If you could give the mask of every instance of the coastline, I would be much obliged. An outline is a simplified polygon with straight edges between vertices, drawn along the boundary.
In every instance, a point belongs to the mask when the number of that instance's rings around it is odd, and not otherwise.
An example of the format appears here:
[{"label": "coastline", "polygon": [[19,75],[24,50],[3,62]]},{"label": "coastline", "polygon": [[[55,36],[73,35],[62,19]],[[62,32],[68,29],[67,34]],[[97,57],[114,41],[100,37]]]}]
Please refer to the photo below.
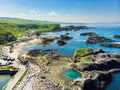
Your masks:
[{"label": "coastline", "polygon": [[22,54],[21,50],[24,45],[30,44],[38,42],[42,42],[41,41],[40,39],[33,39],[31,40],[30,40],[26,42],[20,42],[19,44],[17,43],[18,44],[15,43],[16,46],[14,46],[14,49],[12,53],[9,53],[9,49],[10,47],[9,46],[5,46],[3,49],[3,50],[5,53],[7,55],[13,58],[15,58],[15,60],[12,66],[16,67],[14,68],[19,68],[18,72],[14,75],[14,78],[10,78],[12,79],[3,87],[3,90],[12,90],[12,89],[16,84],[25,72],[27,69],[24,65],[22,65],[18,59],[18,56],[21,52]]}]

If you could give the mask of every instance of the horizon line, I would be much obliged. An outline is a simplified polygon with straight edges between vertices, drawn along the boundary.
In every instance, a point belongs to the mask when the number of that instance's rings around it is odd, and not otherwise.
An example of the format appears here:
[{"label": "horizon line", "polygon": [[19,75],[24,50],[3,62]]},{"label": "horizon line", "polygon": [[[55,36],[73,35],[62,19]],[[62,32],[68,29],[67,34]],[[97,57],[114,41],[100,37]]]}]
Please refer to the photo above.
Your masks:
[{"label": "horizon line", "polygon": [[59,23],[73,23],[78,24],[76,23],[80,24],[78,23],[84,24],[88,23],[89,24],[94,24],[97,23],[95,24],[100,23],[120,23],[120,21],[106,22],[108,21],[104,22],[66,22],[62,21],[64,22],[60,21],[55,21],[43,20],[30,19],[25,18],[13,17],[8,17],[0,16],[0,18],[4,18],[15,19],[20,19],[32,21],[36,21],[40,22],[41,21],[46,22]]}]

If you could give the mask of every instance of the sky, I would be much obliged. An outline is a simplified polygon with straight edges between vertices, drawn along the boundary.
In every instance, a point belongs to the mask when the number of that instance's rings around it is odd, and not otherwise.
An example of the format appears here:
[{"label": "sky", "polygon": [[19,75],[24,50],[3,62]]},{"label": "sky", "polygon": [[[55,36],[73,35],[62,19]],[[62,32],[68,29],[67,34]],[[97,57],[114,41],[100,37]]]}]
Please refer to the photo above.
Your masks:
[{"label": "sky", "polygon": [[67,22],[81,22],[81,23],[85,22],[89,23],[104,22],[120,22],[120,0],[0,0],[0,17],[11,17],[27,19],[35,20],[50,21]]}]

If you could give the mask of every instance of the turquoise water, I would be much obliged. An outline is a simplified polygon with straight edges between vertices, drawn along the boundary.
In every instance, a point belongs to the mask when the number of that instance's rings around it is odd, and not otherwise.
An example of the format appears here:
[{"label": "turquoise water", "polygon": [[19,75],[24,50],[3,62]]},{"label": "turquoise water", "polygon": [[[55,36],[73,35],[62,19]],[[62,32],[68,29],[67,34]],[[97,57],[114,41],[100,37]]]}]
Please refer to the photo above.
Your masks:
[{"label": "turquoise water", "polygon": [[108,86],[106,90],[120,90],[120,73],[117,73],[113,74],[113,80],[112,81]]},{"label": "turquoise water", "polygon": [[[106,51],[107,52],[112,53],[116,52],[120,52],[120,48],[111,48],[107,47],[99,46],[100,43],[94,44],[88,44],[85,42],[88,37],[86,36],[80,36],[81,33],[88,32],[95,32],[101,36],[106,36],[104,37],[113,38],[114,40],[113,35],[118,34],[120,34],[120,27],[97,27],[94,29],[74,31],[68,31],[56,32],[52,32],[46,33],[46,35],[51,36],[58,36],[66,33],[70,33],[70,37],[71,36],[75,37],[71,40],[67,41],[67,44],[63,46],[61,46],[57,45],[56,41],[55,41],[49,45],[45,46],[38,44],[29,45],[24,47],[23,48],[24,51],[28,51],[36,49],[41,49],[45,50],[50,49],[58,49],[59,53],[66,55],[70,55],[74,53],[74,51],[78,48],[85,48],[90,47],[94,49],[100,48]],[[120,43],[120,39],[114,39],[117,41],[113,43]]]},{"label": "turquoise water", "polygon": [[[28,51],[36,49],[40,49],[44,50],[51,49],[58,49],[59,53],[66,55],[72,55],[77,48],[87,48],[89,47],[95,49],[99,48],[104,50],[105,51],[109,53],[113,53],[120,52],[120,48],[112,48],[100,46],[98,45],[102,43],[90,44],[88,44],[85,42],[88,37],[86,36],[80,36],[81,33],[90,32],[94,32],[100,35],[101,36],[102,36],[114,39],[116,41],[112,43],[120,43],[120,39],[116,39],[112,37],[117,34],[118,35],[120,35],[120,26],[108,26],[110,25],[104,26],[100,25],[96,25],[96,28],[94,29],[74,31],[70,31],[54,32],[50,32],[45,34],[48,36],[57,36],[62,35],[67,33],[71,33],[68,35],[73,36],[73,39],[68,41],[67,40],[67,44],[63,46],[58,46],[56,42],[57,41],[55,41],[49,45],[44,46],[39,44],[34,44],[23,47],[24,52],[25,51]],[[114,80],[110,83],[112,84],[108,85],[107,90],[118,90],[118,89],[120,86],[120,74],[113,74]],[[82,76],[78,73],[70,69],[70,70],[68,69],[64,74],[65,77],[71,80],[73,80],[79,77],[80,77]],[[108,43],[107,41],[106,43]]]},{"label": "turquoise water", "polygon": [[11,78],[11,76],[9,75],[0,75],[0,90],[2,90],[2,89],[8,82]]},{"label": "turquoise water", "polygon": [[74,80],[74,79],[82,77],[82,75],[74,70],[70,68],[71,69],[67,69],[63,72],[63,76],[69,80]]}]

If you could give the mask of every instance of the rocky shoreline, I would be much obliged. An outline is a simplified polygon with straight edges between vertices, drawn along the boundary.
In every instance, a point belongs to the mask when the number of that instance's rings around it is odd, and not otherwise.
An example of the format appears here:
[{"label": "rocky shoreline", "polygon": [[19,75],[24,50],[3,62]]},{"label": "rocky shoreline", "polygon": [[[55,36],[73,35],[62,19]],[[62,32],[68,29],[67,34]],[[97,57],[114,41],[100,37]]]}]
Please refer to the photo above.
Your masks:
[{"label": "rocky shoreline", "polygon": [[34,64],[30,63],[29,64],[27,74],[25,77],[15,90],[29,90],[27,89],[32,90],[63,90],[63,85],[60,84],[47,77],[46,73],[45,75],[44,72],[39,68],[40,67]]},{"label": "rocky shoreline", "polygon": [[89,50],[85,53],[89,53],[86,55],[84,55],[77,57],[74,58],[77,59],[82,60],[82,58],[87,56],[88,55],[93,55],[94,58],[95,59],[90,62],[87,62],[81,63],[81,61],[73,64],[71,66],[76,70],[80,72],[82,72],[80,71],[84,72],[84,77],[74,80],[75,81],[71,84],[75,87],[73,88],[78,88],[74,90],[80,89],[83,90],[105,90],[107,85],[112,81],[112,74],[119,72],[120,72],[120,56],[119,52],[118,54],[109,54],[105,52],[101,52],[99,49],[99,52],[97,54],[93,52],[96,52],[93,50],[89,51]]}]

